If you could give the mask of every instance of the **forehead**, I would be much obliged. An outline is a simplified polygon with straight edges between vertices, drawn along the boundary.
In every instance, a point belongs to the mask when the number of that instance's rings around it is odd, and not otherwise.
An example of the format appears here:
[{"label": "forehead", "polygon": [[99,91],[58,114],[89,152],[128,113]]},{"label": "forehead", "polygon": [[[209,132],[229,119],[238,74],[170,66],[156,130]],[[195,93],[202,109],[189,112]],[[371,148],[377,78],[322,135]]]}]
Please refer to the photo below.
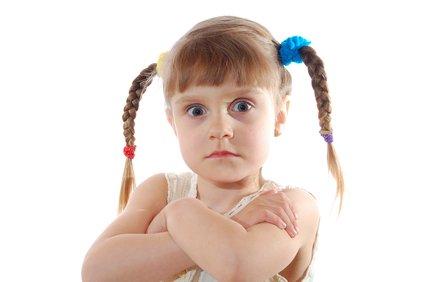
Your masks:
[{"label": "forehead", "polygon": [[228,80],[234,80],[238,86],[250,86],[273,87],[279,82],[279,65],[277,57],[278,53],[276,47],[270,42],[265,43],[257,37],[250,34],[240,33],[215,33],[208,36],[200,36],[200,35],[184,37],[169,53],[165,61],[164,68],[163,83],[166,96],[170,96],[178,92],[185,92],[187,88],[194,86],[219,86],[223,84]]},{"label": "forehead", "polygon": [[196,99],[211,99],[213,100],[223,98],[228,99],[240,97],[256,97],[265,95],[267,91],[265,89],[257,87],[245,87],[237,86],[235,83],[229,82],[222,84],[218,86],[192,86],[188,88],[183,92],[176,92],[171,98],[171,102],[176,103],[181,103]]}]

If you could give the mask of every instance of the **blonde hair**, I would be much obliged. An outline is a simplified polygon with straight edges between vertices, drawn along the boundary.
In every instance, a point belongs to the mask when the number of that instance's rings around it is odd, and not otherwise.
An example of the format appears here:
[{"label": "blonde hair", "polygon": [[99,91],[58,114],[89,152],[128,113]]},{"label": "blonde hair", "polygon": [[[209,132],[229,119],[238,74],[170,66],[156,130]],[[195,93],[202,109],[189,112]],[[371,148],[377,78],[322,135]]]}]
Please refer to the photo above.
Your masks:
[{"label": "blonde hair", "polygon": [[[280,45],[265,27],[255,22],[243,18],[228,16],[222,16],[209,19],[201,22],[196,25],[178,41],[168,53],[161,66],[161,76],[163,80],[164,95],[167,101],[175,92],[183,92],[191,86],[218,86],[222,84],[228,79],[232,79],[240,86],[254,86],[276,90],[278,102],[291,92],[291,77],[288,71],[281,63],[278,52]],[[314,91],[318,109],[318,115],[321,131],[332,132],[331,121],[331,104],[323,62],[317,55],[313,48],[306,46],[298,50],[308,70]],[[134,122],[140,99],[157,73],[157,64],[152,64],[139,74],[133,82],[129,92],[123,115],[124,127],[124,135],[128,146],[134,146],[135,137]],[[328,168],[330,172],[337,181],[337,191],[336,195],[340,200],[340,209],[342,204],[344,189],[344,183],[342,171],[333,144],[328,142],[327,155]],[[135,186],[135,180],[131,158],[126,161],[119,203],[119,212],[125,208],[131,192]]]}]

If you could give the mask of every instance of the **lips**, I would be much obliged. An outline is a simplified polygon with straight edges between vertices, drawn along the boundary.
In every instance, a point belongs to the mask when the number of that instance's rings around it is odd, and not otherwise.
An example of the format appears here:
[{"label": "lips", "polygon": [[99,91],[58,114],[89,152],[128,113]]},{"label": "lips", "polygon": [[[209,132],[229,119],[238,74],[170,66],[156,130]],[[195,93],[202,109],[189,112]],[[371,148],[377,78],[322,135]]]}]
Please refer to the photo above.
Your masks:
[{"label": "lips", "polygon": [[229,151],[214,151],[214,152],[207,156],[207,158],[224,158],[239,157],[239,155],[231,152]]}]

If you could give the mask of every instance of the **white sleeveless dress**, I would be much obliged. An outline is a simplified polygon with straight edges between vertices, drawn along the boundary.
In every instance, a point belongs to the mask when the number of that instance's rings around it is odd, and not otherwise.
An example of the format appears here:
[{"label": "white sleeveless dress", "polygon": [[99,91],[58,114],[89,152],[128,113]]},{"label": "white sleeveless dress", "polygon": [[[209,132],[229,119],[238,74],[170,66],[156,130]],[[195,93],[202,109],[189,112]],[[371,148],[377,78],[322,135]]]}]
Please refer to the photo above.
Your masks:
[{"label": "white sleeveless dress", "polygon": [[[168,203],[183,198],[197,198],[197,175],[191,172],[178,174],[170,173],[165,174],[168,184],[168,196],[167,201]],[[164,280],[161,282],[219,282],[217,280],[201,269],[197,267],[186,270],[170,279]],[[239,212],[258,196],[261,192],[273,189],[283,190],[277,184],[271,181],[267,181],[258,191],[241,199],[237,205],[223,215],[230,218]],[[306,272],[302,282],[308,282],[313,281],[312,268],[314,257],[312,255],[312,261]],[[285,278],[278,274],[264,281],[265,282],[288,282]],[[314,253],[317,245],[315,241]]]}]

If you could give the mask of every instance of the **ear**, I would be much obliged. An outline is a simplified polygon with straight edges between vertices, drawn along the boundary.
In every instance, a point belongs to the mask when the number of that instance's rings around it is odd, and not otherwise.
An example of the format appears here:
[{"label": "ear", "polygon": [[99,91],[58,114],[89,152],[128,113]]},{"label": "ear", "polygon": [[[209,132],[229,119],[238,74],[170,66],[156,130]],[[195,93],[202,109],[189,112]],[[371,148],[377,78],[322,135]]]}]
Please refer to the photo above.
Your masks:
[{"label": "ear", "polygon": [[283,127],[286,122],[289,109],[290,105],[290,100],[288,96],[286,94],[282,100],[281,104],[277,110],[275,119],[275,123],[274,136],[280,136],[282,132]]},{"label": "ear", "polygon": [[168,122],[171,126],[173,130],[175,135],[177,135],[174,121],[172,113],[172,111],[168,109],[166,110],[166,114]]}]

